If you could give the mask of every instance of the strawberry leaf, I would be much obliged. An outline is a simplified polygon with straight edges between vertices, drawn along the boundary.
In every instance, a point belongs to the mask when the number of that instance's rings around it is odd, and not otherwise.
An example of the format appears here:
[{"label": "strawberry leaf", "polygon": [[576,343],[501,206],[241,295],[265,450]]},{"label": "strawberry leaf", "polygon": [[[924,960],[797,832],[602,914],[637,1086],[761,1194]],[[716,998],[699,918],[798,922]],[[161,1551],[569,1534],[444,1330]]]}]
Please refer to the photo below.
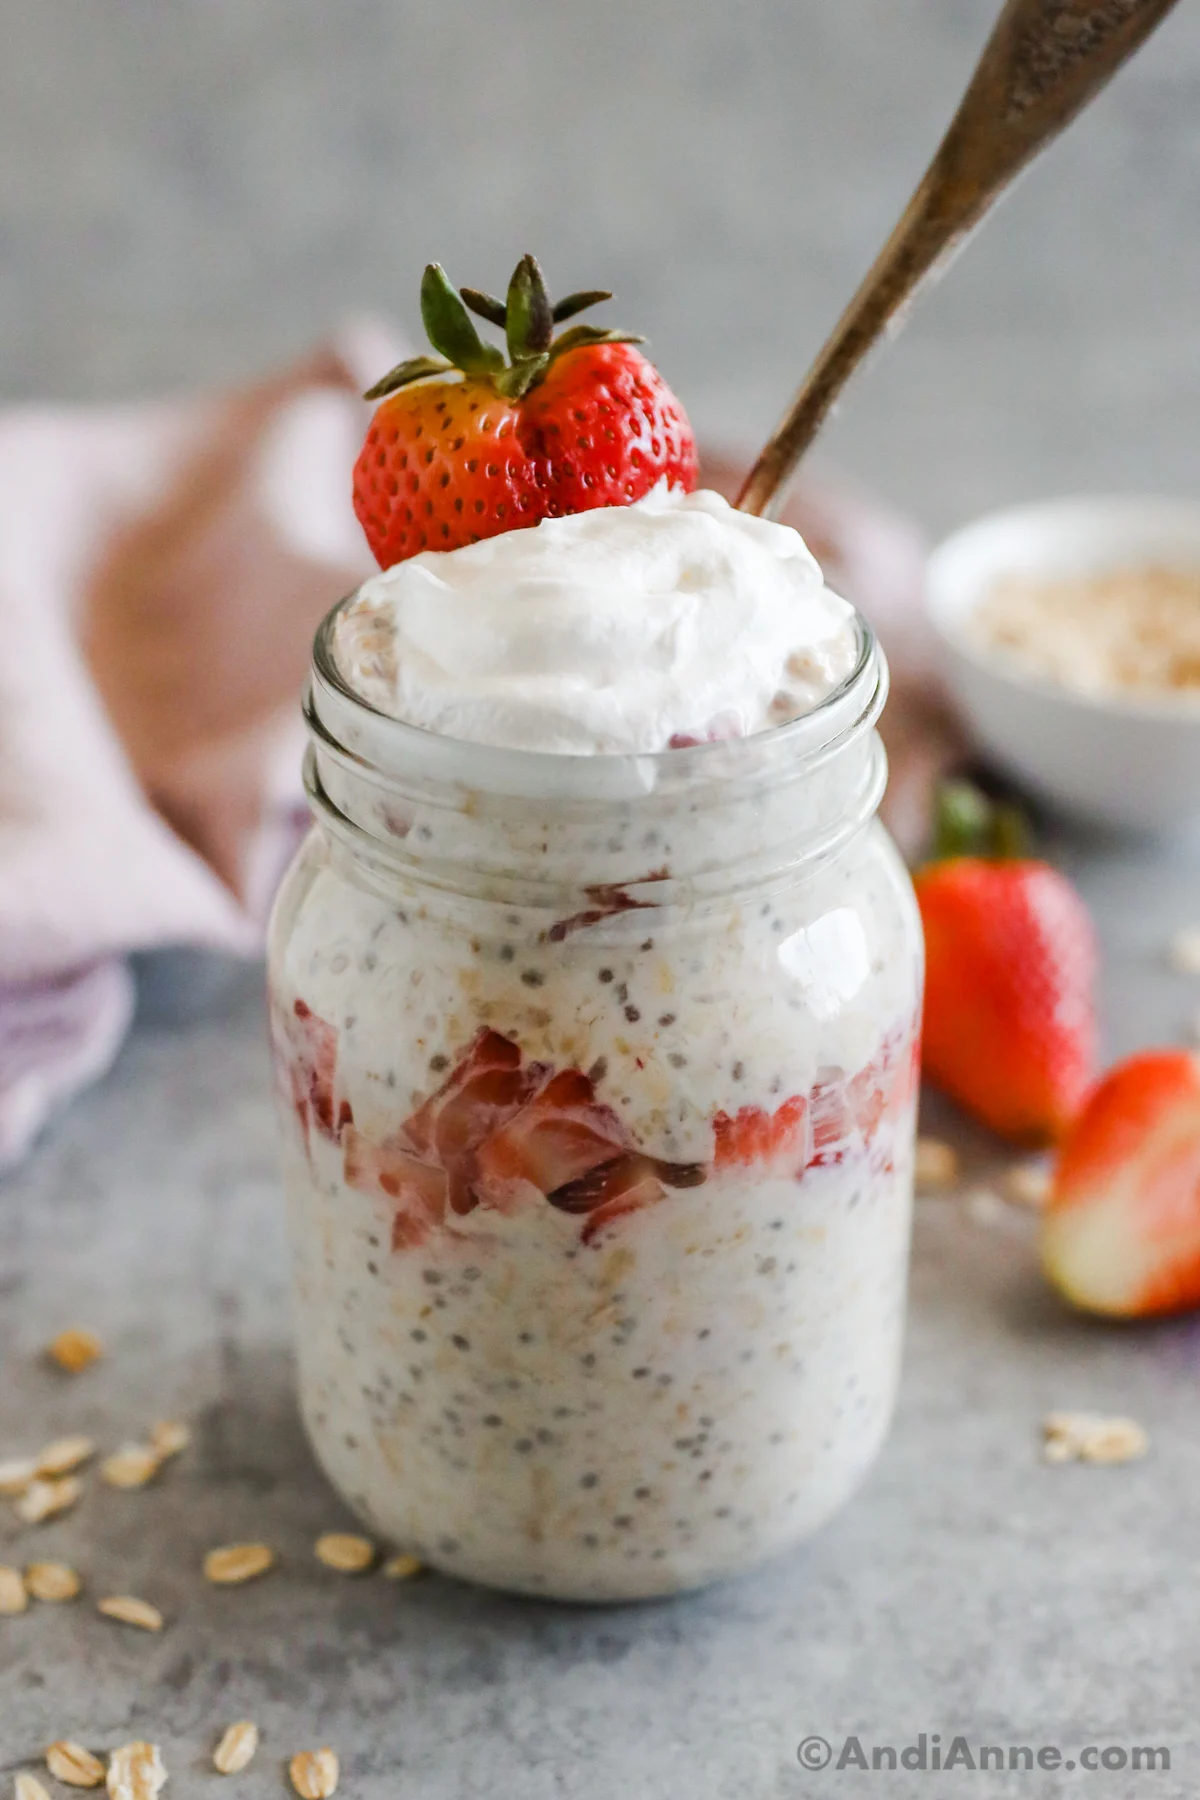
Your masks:
[{"label": "strawberry leaf", "polygon": [[[421,281],[421,314],[435,356],[425,355],[405,360],[367,390],[364,398],[379,401],[410,383],[458,370],[472,379],[485,381],[508,400],[520,400],[541,379],[557,356],[583,346],[645,342],[640,335],[588,325],[575,325],[554,339],[554,325],[612,297],[607,290],[580,290],[552,305],[537,258],[528,253],[517,263],[504,301],[487,292],[473,287],[456,288],[438,263],[427,264]],[[504,331],[511,364],[499,347],[481,337],[471,313]]]},{"label": "strawberry leaf", "polygon": [[571,328],[555,339],[551,346],[551,356],[555,357],[567,351],[586,346],[607,343],[619,343],[640,344],[646,341],[644,337],[636,334],[586,325],[580,325]]},{"label": "strawberry leaf", "polygon": [[465,286],[459,290],[461,297],[468,308],[474,313],[504,330],[506,323],[506,308],[504,302],[483,291]]},{"label": "strawberry leaf", "polygon": [[552,309],[552,316],[555,323],[560,323],[597,304],[612,299],[611,292],[599,290],[589,290],[576,292],[558,301]]},{"label": "strawberry leaf", "polygon": [[542,273],[535,257],[527,254],[517,265],[509,285],[505,317],[505,325],[508,348],[514,365],[549,351],[553,329],[552,311]]},{"label": "strawberry leaf", "polygon": [[453,366],[444,359],[423,356],[408,359],[397,365],[363,394],[365,400],[379,400],[410,383],[432,375],[448,372]]},{"label": "strawberry leaf", "polygon": [[505,367],[501,350],[481,339],[461,297],[439,264],[431,264],[426,267],[421,286],[421,306],[422,320],[431,345],[465,374],[477,376],[493,375]]}]

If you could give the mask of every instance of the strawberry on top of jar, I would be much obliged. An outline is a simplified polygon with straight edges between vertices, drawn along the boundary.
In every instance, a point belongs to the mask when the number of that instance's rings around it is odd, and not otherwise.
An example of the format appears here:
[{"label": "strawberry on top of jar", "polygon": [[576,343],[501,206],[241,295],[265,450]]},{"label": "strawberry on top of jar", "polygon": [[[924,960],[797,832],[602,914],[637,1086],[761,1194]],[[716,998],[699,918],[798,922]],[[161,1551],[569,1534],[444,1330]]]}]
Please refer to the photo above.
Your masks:
[{"label": "strawberry on top of jar", "polygon": [[[438,263],[427,265],[421,285],[422,320],[435,353],[405,360],[367,391],[366,399],[380,401],[354,471],[354,506],[372,551],[384,570],[427,549],[449,550],[549,518],[638,501],[662,482],[689,492],[697,485],[697,455],[685,409],[637,346],[644,340],[630,333],[578,323],[555,336],[555,326],[611,296],[601,290],[578,292],[552,304],[537,260],[526,254],[513,273],[504,302],[472,288],[456,289]],[[481,337],[470,311],[504,330],[508,355]]]}]

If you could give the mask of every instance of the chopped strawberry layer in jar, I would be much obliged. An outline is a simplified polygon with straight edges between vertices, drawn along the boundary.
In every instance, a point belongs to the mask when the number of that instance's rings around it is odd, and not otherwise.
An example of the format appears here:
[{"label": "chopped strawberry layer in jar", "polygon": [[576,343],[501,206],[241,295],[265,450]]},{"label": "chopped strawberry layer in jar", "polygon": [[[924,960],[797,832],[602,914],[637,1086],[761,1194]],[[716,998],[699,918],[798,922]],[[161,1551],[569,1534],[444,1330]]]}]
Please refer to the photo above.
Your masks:
[{"label": "chopped strawberry layer in jar", "polygon": [[300,1000],[273,1034],[283,1082],[307,1138],[310,1125],[342,1149],[344,1179],[350,1188],[389,1200],[395,1207],[391,1245],[398,1250],[418,1246],[451,1215],[465,1216],[481,1206],[506,1214],[538,1202],[583,1219],[582,1240],[590,1243],[607,1224],[730,1169],[785,1171],[799,1182],[807,1170],[841,1162],[857,1147],[870,1146],[885,1115],[910,1100],[914,1081],[912,1054],[897,1056],[885,1045],[878,1058],[848,1078],[842,1070],[825,1070],[808,1093],[791,1095],[772,1110],[754,1104],[712,1115],[712,1158],[686,1163],[653,1156],[637,1143],[615,1109],[598,1097],[596,1079],[577,1068],[554,1070],[545,1062],[525,1059],[518,1043],[491,1028],[481,1029],[438,1088],[385,1137],[374,1142],[355,1126],[350,1105],[337,1097],[337,1031]]}]

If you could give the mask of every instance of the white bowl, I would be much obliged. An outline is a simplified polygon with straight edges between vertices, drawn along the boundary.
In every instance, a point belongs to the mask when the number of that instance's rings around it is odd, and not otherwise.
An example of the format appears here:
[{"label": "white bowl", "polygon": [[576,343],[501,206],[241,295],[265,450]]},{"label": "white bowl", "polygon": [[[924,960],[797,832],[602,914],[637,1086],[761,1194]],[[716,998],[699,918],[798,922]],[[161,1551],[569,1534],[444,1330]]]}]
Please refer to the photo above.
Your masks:
[{"label": "white bowl", "polygon": [[1099,497],[1053,500],[991,514],[953,533],[932,553],[927,574],[927,608],[941,646],[944,675],[972,733],[989,760],[1053,806],[1097,823],[1158,831],[1200,822],[1200,700],[1181,695],[1110,698],[1079,694],[1034,674],[973,638],[970,615],[1000,577],[1018,574],[1038,578],[1095,574],[1151,562],[1200,572],[1200,502],[1157,498]]}]

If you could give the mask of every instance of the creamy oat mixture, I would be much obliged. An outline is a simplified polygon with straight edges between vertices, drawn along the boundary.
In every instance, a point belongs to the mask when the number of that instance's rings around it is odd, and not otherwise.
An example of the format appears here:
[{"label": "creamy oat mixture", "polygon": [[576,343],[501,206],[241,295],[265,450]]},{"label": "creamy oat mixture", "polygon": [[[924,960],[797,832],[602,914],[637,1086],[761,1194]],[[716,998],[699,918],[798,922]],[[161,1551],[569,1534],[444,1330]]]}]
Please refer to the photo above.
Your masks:
[{"label": "creamy oat mixture", "polygon": [[1076,691],[1098,695],[1173,694],[1200,696],[1200,572],[1150,565],[1072,578],[1037,579],[1015,575],[998,582],[971,616],[971,632],[982,646],[1011,657],[1029,670]]},{"label": "creamy oat mixture", "polygon": [[[339,808],[365,822],[378,856],[327,818],[284,884],[272,935],[273,1028],[284,1109],[303,1410],[316,1450],[335,1483],[377,1533],[448,1572],[520,1591],[599,1600],[665,1593],[735,1571],[808,1535],[855,1487],[887,1431],[898,1367],[910,1210],[920,943],[909,879],[883,831],[860,821],[871,807],[876,753],[862,731],[804,780],[788,767],[760,792],[654,784],[592,812],[565,805],[554,779],[567,758],[538,758],[547,796],[470,794],[453,803],[416,781],[398,795],[328,759]],[[514,877],[548,878],[555,894],[572,878],[571,901],[510,891]],[[803,834],[810,860],[788,867]],[[718,873],[718,893],[688,884]],[[725,745],[681,754],[724,758]]]}]

